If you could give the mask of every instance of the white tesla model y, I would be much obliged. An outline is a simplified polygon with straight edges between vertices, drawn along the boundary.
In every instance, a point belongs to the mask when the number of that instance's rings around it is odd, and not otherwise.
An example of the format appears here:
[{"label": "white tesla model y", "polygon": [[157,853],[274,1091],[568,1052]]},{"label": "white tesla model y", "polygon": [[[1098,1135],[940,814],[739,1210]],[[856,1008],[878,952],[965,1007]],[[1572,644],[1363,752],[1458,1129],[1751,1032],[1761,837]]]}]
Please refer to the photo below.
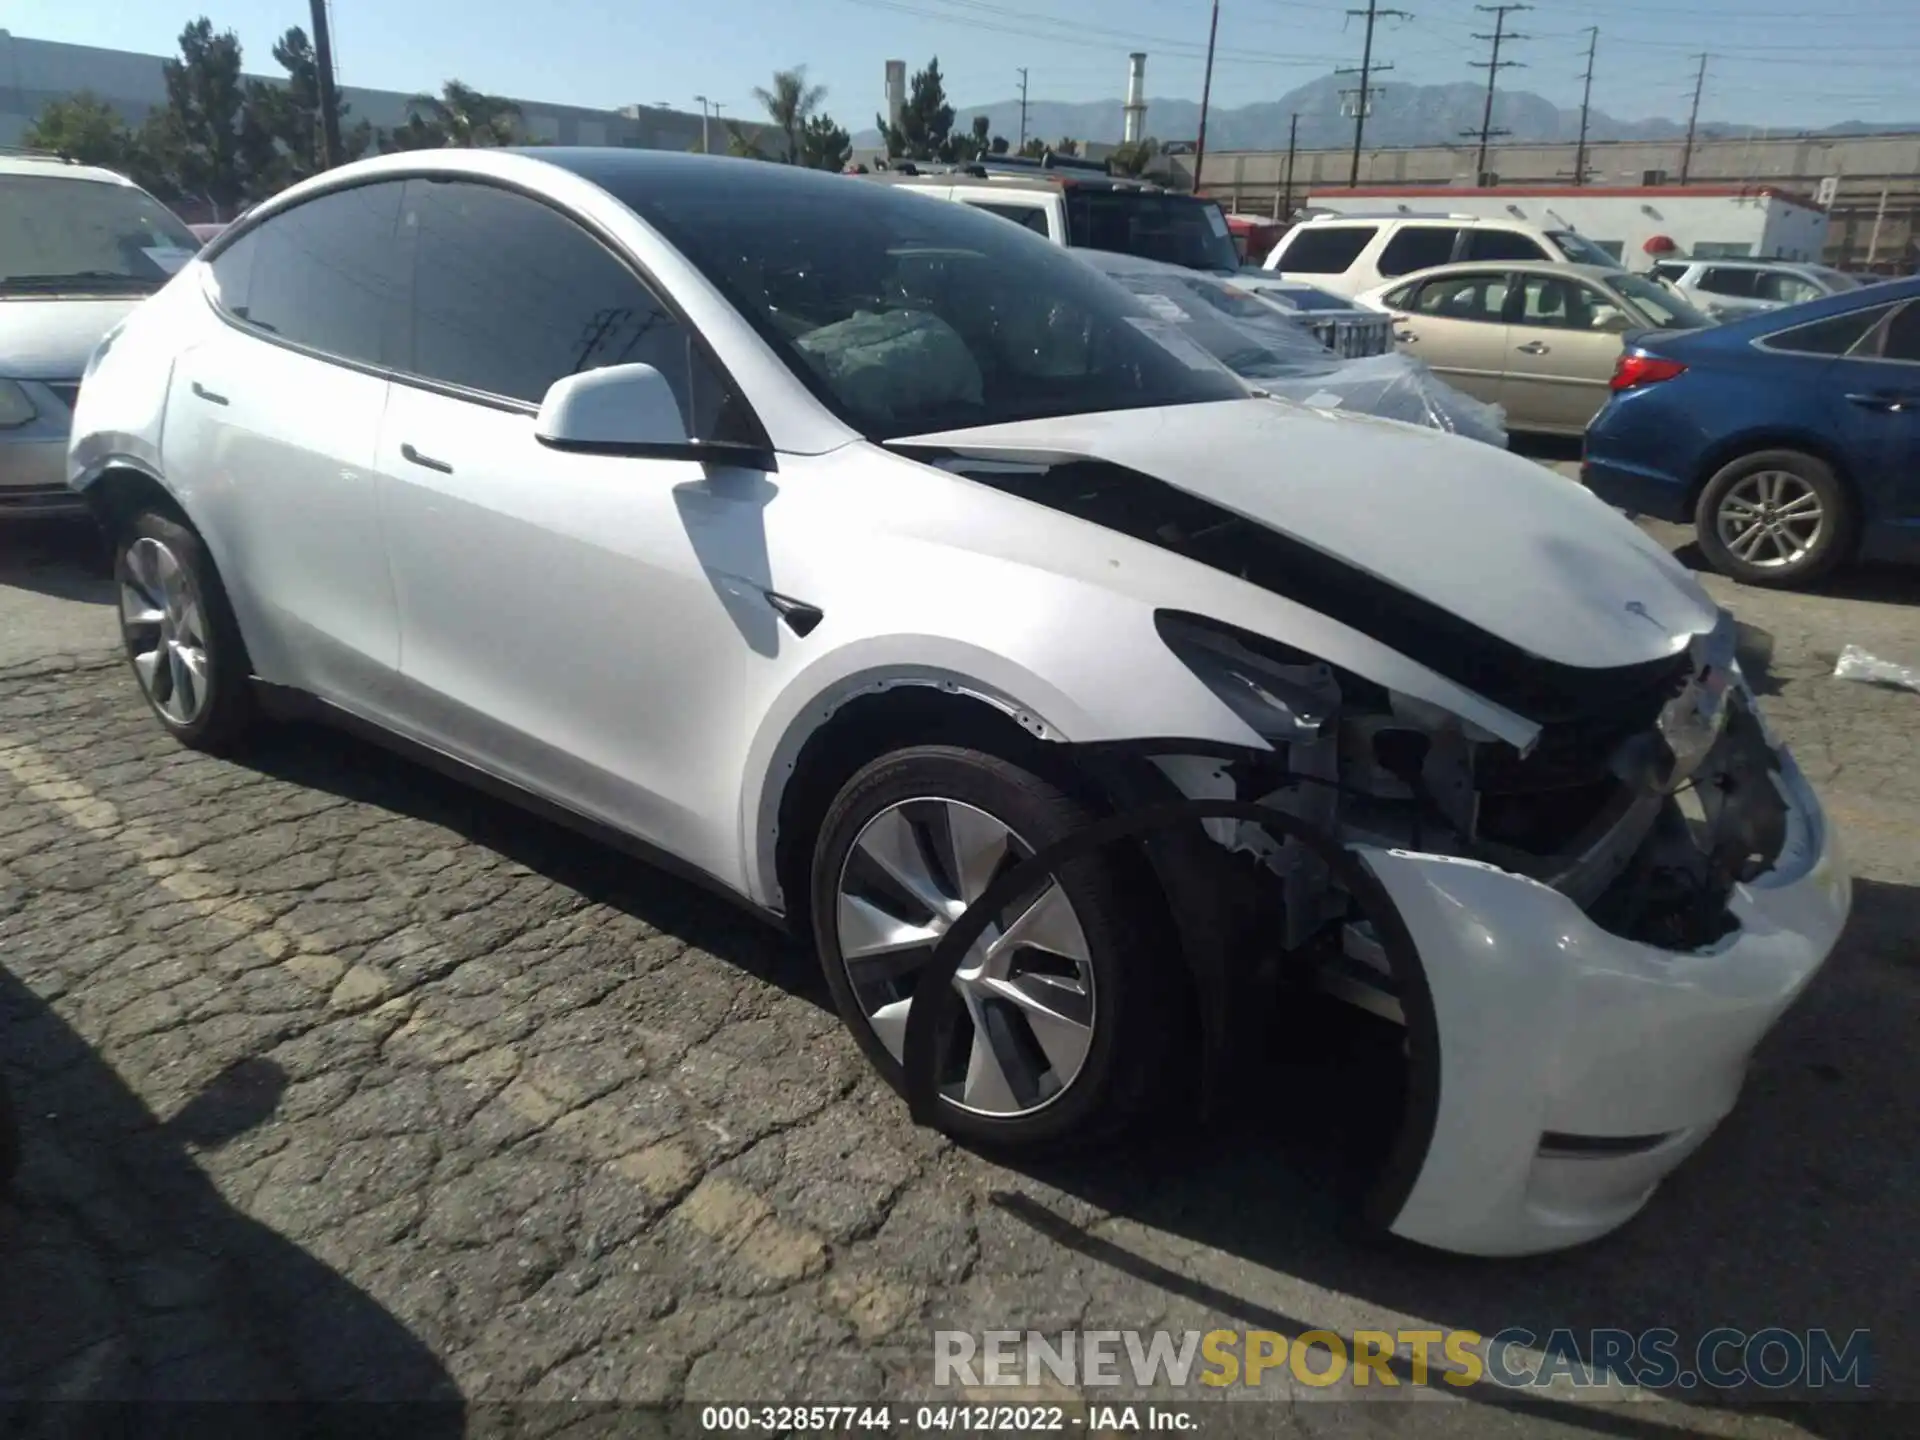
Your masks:
[{"label": "white tesla model y", "polygon": [[1761,719],[1719,611],[1681,566],[1605,505],[1531,463],[1452,436],[1261,399],[1137,298],[1019,226],[898,190],[789,167],[640,151],[547,149],[396,154],[339,168],[269,200],[221,235],[101,344],[78,400],[69,478],[116,537],[124,634],[134,673],[160,723],[186,744],[219,750],[261,709],[346,722],[654,857],[810,935],[843,1016],[876,1066],[900,1085],[916,984],[938,939],[1006,868],[1114,813],[1194,800],[1257,802],[1281,821],[1203,815],[1070,859],[992,920],[954,973],[954,1021],[911,1051],[932,1057],[939,1124],[975,1142],[1043,1148],[1106,1133],[1191,1074],[1203,1088],[1263,1037],[1250,988],[1268,970],[1319,986],[1405,1028],[1405,1114],[1370,1201],[1381,1225],[1428,1244],[1490,1254],[1552,1249],[1622,1223],[1733,1105],[1749,1053],[1829,953],[1851,897],[1816,796]]}]

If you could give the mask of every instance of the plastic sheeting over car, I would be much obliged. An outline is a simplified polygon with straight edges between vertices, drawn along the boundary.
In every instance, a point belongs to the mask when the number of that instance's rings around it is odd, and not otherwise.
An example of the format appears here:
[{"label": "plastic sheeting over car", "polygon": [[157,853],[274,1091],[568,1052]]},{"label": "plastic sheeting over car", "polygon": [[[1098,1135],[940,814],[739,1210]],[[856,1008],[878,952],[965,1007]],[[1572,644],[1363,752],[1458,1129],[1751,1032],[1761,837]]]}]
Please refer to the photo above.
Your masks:
[{"label": "plastic sheeting over car", "polygon": [[1077,250],[1073,253],[1134,293],[1172,332],[1218,359],[1240,377],[1270,395],[1321,409],[1365,414],[1455,433],[1504,448],[1507,442],[1504,410],[1466,395],[1443,382],[1418,360],[1396,353],[1345,361],[1328,350],[1307,328],[1228,279],[1116,254]]}]

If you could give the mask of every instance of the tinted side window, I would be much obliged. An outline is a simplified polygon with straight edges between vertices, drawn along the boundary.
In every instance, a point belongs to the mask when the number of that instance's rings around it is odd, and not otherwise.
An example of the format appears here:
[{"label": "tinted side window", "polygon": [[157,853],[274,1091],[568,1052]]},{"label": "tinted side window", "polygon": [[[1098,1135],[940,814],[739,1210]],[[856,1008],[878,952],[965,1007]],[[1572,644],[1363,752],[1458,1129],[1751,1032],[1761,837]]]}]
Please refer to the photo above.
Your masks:
[{"label": "tinted side window", "polygon": [[1811,280],[1792,274],[1775,272],[1760,274],[1756,292],[1759,298],[1793,304],[1819,298],[1824,294],[1821,288]]},{"label": "tinted side window", "polygon": [[1881,357],[1885,359],[1920,363],[1920,303],[1908,303],[1893,318],[1886,328]]},{"label": "tinted side window", "polygon": [[995,204],[968,200],[962,202],[975,208],[1011,221],[1033,231],[1043,237],[1051,237],[1046,210],[1037,206]]},{"label": "tinted side window", "polygon": [[212,264],[220,303],[233,316],[276,337],[344,358],[377,365],[391,364],[404,314],[404,252],[397,233],[402,184],[390,182],[355,187],[315,198],[272,217],[223,252]]},{"label": "tinted side window", "polygon": [[651,364],[670,381],[693,439],[742,438],[720,432],[730,407],[723,383],[692,337],[622,262],[585,231],[553,209],[526,197],[481,184],[408,181],[401,223],[415,232],[416,255],[411,353],[400,368],[425,378],[538,406],[553,381],[573,373],[624,363]]},{"label": "tinted side window", "polygon": [[1752,297],[1755,292],[1755,284],[1758,272],[1744,269],[1720,267],[1708,267],[1696,284],[1698,289],[1710,293],[1734,297]]},{"label": "tinted side window", "polygon": [[1870,308],[1806,324],[1775,333],[1765,338],[1765,348],[1801,354],[1834,356],[1845,355],[1884,318],[1887,312],[1885,308]]},{"label": "tinted side window", "polygon": [[1383,277],[1391,277],[1447,263],[1452,259],[1453,251],[1459,232],[1457,228],[1419,225],[1401,227],[1382,250],[1378,268]]},{"label": "tinted side window", "polygon": [[1473,261],[1523,261],[1549,259],[1544,249],[1533,239],[1518,232],[1489,228],[1476,228],[1468,232],[1466,259]]},{"label": "tinted side window", "polygon": [[1683,278],[1690,266],[1684,263],[1667,263],[1663,262],[1655,265],[1652,272],[1655,277],[1664,281],[1677,282]]},{"label": "tinted side window", "polygon": [[1301,228],[1293,233],[1281,255],[1277,268],[1283,273],[1341,274],[1348,270],[1377,232],[1375,226],[1314,226]]}]

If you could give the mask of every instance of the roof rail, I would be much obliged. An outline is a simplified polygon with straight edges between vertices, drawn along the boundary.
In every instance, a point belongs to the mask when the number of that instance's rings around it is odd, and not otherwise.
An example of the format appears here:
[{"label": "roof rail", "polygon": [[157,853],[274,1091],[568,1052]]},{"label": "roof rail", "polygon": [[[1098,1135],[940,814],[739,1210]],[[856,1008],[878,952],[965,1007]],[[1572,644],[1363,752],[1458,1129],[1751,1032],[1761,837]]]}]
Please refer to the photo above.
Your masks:
[{"label": "roof rail", "polygon": [[56,151],[40,147],[0,145],[0,154],[5,156],[42,159],[65,164],[76,164],[81,163],[71,157]]},{"label": "roof rail", "polygon": [[1017,172],[1037,170],[1072,170],[1106,175],[1111,173],[1109,165],[1105,162],[1061,154],[1048,149],[1038,158],[1024,156],[1002,155],[983,157],[976,163],[990,171],[995,169]]}]

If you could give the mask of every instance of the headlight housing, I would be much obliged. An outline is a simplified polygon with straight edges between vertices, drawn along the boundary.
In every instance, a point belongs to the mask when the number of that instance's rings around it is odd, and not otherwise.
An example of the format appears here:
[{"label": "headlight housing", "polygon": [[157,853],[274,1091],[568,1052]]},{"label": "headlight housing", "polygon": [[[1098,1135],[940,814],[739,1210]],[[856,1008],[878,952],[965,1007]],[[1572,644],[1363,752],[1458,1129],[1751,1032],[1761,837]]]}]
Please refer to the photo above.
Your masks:
[{"label": "headlight housing", "polygon": [[21,384],[11,380],[0,380],[0,429],[14,429],[28,424],[39,415]]},{"label": "headlight housing", "polygon": [[1339,708],[1339,692],[1330,667],[1302,652],[1197,615],[1164,610],[1156,613],[1156,629],[1169,648],[1230,710],[1265,740],[1282,743],[1318,739]]}]

